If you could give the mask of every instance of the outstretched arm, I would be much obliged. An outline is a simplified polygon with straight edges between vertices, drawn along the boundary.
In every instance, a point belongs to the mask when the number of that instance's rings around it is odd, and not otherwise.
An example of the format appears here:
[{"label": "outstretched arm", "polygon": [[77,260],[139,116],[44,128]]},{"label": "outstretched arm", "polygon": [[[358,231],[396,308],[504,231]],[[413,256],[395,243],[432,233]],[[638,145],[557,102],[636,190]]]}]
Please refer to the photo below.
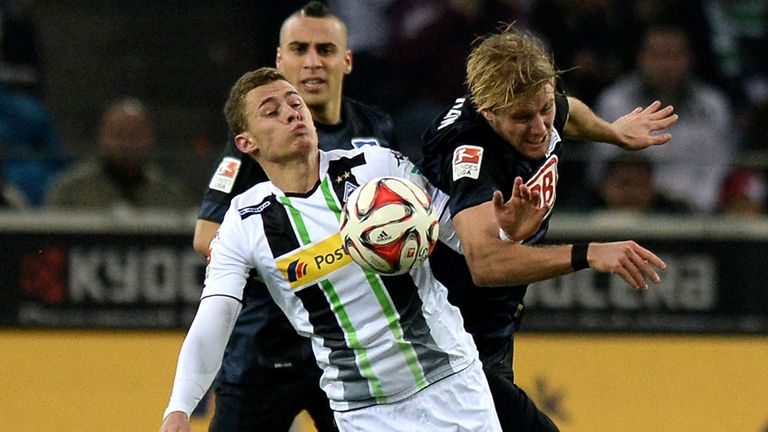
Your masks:
[{"label": "outstretched arm", "polygon": [[[474,283],[479,286],[498,286],[527,284],[567,274],[588,267],[600,272],[616,274],[635,290],[644,290],[648,288],[648,280],[658,284],[661,279],[656,269],[666,269],[666,264],[654,254],[633,241],[625,241],[609,243],[590,243],[586,248],[582,246],[574,249],[574,245],[534,246],[513,243],[501,240],[498,235],[498,225],[494,217],[494,209],[490,201],[482,204],[464,209],[453,217],[453,223],[461,242],[464,254]],[[579,255],[579,250],[586,255]]]},{"label": "outstretched arm", "polygon": [[644,108],[640,107],[610,123],[599,117],[585,104],[576,98],[568,97],[569,107],[569,117],[564,130],[566,138],[603,142],[614,144],[626,150],[640,150],[651,146],[662,145],[668,142],[671,138],[671,133],[653,134],[671,126],[677,121],[678,115],[673,113],[673,106],[667,106],[661,109],[661,102],[656,101]]},{"label": "outstretched arm", "polygon": [[189,430],[188,422],[189,416],[212,382],[220,366],[225,348],[242,305],[233,298],[222,296],[203,297],[180,352],[171,397],[164,414],[164,422],[160,432],[184,432]]}]

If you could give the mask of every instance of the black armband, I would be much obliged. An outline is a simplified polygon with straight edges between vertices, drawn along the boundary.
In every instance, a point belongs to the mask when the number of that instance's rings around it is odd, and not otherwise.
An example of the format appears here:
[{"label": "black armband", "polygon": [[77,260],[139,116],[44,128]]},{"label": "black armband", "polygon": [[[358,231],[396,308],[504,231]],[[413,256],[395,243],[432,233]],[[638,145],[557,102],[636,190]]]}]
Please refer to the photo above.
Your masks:
[{"label": "black armband", "polygon": [[574,271],[578,271],[584,269],[589,268],[589,264],[588,262],[587,255],[589,244],[587,243],[577,243],[572,245],[571,258],[571,265]]}]

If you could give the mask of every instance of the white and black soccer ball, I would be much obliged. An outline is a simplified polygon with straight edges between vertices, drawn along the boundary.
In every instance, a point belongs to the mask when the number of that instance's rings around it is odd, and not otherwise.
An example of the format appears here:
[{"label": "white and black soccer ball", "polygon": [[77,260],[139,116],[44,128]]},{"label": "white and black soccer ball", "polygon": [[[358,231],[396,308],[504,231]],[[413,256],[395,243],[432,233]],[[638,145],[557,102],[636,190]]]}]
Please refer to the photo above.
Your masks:
[{"label": "white and black soccer ball", "polygon": [[370,181],[357,188],[348,198],[342,211],[340,232],[344,249],[358,265],[366,269],[384,275],[400,275],[423,263],[432,251],[437,240],[439,227],[430,197],[419,187],[410,181],[403,178],[393,177],[381,177]]}]

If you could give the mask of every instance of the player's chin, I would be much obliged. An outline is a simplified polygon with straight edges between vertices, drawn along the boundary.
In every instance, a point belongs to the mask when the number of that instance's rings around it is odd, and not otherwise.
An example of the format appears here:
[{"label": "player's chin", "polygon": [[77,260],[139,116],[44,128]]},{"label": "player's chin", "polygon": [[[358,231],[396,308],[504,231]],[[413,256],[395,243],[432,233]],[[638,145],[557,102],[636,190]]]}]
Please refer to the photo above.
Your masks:
[{"label": "player's chin", "polygon": [[329,95],[330,93],[326,86],[321,88],[317,88],[311,91],[306,91],[302,92],[302,97],[307,105],[307,106],[312,107],[323,106],[328,104],[330,99]]},{"label": "player's chin", "polygon": [[534,146],[526,146],[524,149],[523,154],[526,158],[535,160],[543,158],[546,156],[547,147],[542,145],[538,145]]}]

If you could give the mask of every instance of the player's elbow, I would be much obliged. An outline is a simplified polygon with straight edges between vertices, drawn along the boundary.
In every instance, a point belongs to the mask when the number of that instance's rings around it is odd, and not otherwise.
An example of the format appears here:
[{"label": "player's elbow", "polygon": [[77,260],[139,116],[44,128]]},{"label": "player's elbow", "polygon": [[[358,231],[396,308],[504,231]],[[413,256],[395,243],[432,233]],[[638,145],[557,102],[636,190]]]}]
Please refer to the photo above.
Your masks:
[{"label": "player's elbow", "polygon": [[199,238],[201,237],[195,234],[193,241],[193,247],[195,251],[205,256],[208,256],[210,246],[210,242],[205,239]]},{"label": "player's elbow", "polygon": [[475,251],[465,251],[465,256],[472,280],[475,285],[480,287],[493,286],[498,285],[498,281],[494,277],[493,272],[490,271],[491,265],[482,254]]},{"label": "player's elbow", "polygon": [[498,282],[493,280],[493,278],[488,278],[484,273],[486,272],[472,272],[472,279],[474,284],[479,287],[489,287],[498,286],[499,284]]},{"label": "player's elbow", "polygon": [[199,219],[198,220],[195,227],[193,242],[193,246],[196,252],[208,257],[209,253],[210,245],[215,236],[220,224],[210,221]]}]

